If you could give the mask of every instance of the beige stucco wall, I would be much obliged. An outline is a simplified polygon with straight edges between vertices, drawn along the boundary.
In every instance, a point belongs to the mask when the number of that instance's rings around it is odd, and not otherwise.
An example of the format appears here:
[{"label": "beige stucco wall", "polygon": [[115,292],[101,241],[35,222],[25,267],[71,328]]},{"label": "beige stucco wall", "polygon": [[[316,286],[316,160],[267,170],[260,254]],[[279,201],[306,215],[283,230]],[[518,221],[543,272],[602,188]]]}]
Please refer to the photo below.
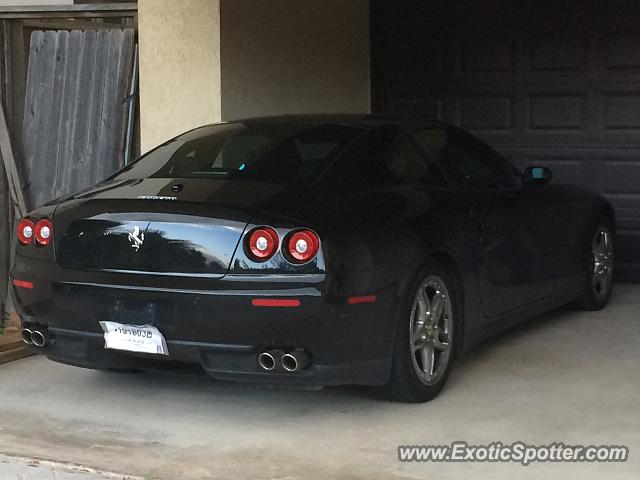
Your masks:
[{"label": "beige stucco wall", "polygon": [[247,116],[266,114],[312,112],[361,112],[370,110],[369,13],[369,0],[221,0],[222,90],[222,115],[224,120]]},{"label": "beige stucco wall", "polygon": [[138,0],[139,47],[140,51],[140,106],[141,150],[145,152],[166,140],[191,128],[221,120],[220,21],[220,8],[218,0]]}]

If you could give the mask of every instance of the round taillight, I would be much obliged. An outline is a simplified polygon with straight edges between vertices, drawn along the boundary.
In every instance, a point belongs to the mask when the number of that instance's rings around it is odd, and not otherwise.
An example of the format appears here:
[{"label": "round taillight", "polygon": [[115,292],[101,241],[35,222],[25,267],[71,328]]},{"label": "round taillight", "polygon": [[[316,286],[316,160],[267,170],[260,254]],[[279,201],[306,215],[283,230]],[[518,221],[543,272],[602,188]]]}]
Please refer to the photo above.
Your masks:
[{"label": "round taillight", "polygon": [[314,232],[310,230],[303,230],[292,233],[288,238],[287,243],[287,252],[290,259],[296,263],[305,263],[311,261],[318,254],[320,246],[320,241],[318,235]]},{"label": "round taillight", "polygon": [[51,241],[53,230],[53,226],[51,222],[47,219],[40,219],[35,225],[35,239],[38,244],[44,246],[48,245]]},{"label": "round taillight", "polygon": [[25,245],[29,245],[33,242],[34,230],[34,223],[29,219],[22,219],[18,224],[17,231],[17,235],[19,240],[21,244]]},{"label": "round taillight", "polygon": [[275,254],[279,245],[279,238],[277,232],[273,229],[269,227],[260,227],[251,231],[248,237],[247,246],[249,252],[254,260],[263,261],[267,260]]}]

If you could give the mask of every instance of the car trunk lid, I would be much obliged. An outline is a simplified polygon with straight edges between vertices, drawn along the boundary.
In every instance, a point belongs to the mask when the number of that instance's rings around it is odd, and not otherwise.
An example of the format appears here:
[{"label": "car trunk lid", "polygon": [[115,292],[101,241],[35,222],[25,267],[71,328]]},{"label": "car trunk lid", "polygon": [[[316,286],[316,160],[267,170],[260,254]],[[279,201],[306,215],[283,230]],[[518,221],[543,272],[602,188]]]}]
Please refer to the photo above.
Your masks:
[{"label": "car trunk lid", "polygon": [[253,215],[253,202],[260,198],[267,200],[280,189],[276,186],[257,184],[253,186],[221,184],[217,181],[197,179],[150,179],[141,181],[107,184],[75,197],[62,204],[56,211],[54,225],[57,264],[61,269],[125,272],[171,275],[197,275],[220,277],[227,272],[243,232]]}]

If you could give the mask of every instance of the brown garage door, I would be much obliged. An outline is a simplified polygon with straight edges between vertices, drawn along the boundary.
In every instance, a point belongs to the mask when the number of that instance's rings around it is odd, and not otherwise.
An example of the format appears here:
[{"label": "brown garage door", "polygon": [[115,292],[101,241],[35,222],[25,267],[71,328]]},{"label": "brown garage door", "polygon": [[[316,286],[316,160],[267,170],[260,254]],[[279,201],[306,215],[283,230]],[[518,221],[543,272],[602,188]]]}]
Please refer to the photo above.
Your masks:
[{"label": "brown garage door", "polygon": [[485,0],[453,1],[372,1],[373,107],[375,111],[424,114],[469,129],[496,147],[520,168],[533,164],[550,166],[559,181],[575,183],[604,193],[615,205],[618,221],[618,272],[620,278],[640,280],[640,3],[634,0],[508,1]]}]

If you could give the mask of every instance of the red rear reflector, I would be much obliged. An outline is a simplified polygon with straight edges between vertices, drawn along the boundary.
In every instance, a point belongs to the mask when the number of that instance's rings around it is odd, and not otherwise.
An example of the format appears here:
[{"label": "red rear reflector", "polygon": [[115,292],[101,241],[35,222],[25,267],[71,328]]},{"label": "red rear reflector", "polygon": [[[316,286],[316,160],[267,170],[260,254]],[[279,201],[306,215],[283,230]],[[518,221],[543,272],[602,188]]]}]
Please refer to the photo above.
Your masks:
[{"label": "red rear reflector", "polygon": [[300,300],[294,299],[252,299],[252,305],[259,307],[299,307],[301,304]]},{"label": "red rear reflector", "polygon": [[348,298],[347,301],[348,304],[353,305],[361,304],[372,303],[376,302],[377,298],[376,295],[368,295],[366,296],[353,296]]},{"label": "red rear reflector", "polygon": [[33,289],[34,288],[34,284],[32,282],[21,280],[14,279],[12,282],[14,286],[21,288],[29,289]]}]

